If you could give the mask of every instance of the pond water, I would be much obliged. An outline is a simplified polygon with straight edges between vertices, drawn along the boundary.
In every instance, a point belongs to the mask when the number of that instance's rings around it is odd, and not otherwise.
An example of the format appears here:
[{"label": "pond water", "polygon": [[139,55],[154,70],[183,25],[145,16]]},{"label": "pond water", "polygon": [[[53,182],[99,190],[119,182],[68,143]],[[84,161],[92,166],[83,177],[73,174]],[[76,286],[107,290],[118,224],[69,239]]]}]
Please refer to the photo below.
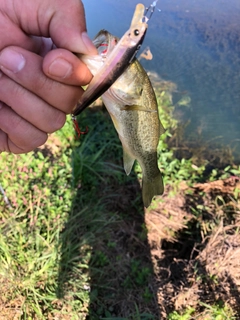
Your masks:
[{"label": "pond water", "polygon": [[[177,105],[175,115],[182,125],[188,123],[184,134],[186,141],[199,141],[203,144],[207,144],[210,148],[222,146],[226,148],[230,147],[235,157],[235,162],[240,162],[240,0],[159,0],[157,5],[161,12],[156,10],[149,23],[149,27],[142,48],[149,46],[154,58],[150,61],[142,59],[141,62],[146,70],[157,72],[162,79],[174,82],[177,86],[177,90],[173,95],[173,104]],[[132,0],[127,1],[105,0],[84,0],[89,35],[93,38],[100,29],[105,29],[117,36],[121,37],[128,28],[136,5],[139,1]],[[180,98],[181,92],[186,92],[191,101],[186,105],[178,105],[177,102]],[[148,7],[152,1],[143,0],[142,3]]]}]

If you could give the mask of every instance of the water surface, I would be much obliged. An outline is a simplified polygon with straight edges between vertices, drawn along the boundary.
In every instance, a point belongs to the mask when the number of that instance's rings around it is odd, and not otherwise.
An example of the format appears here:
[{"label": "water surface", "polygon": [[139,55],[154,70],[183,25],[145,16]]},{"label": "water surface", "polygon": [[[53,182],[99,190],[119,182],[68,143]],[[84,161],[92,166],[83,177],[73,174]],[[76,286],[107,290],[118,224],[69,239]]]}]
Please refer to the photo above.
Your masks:
[{"label": "water surface", "polygon": [[[180,97],[179,93],[186,91],[192,100],[188,106],[178,106],[175,114],[181,124],[188,123],[185,133],[185,139],[192,142],[200,140],[202,144],[206,143],[213,147],[215,143],[218,148],[220,145],[231,148],[235,156],[236,160],[240,161],[240,70],[240,0],[197,0],[158,0],[158,6],[162,12],[156,11],[149,23],[149,28],[142,48],[149,46],[153,55],[153,61],[140,60],[146,70],[157,72],[161,78],[174,82],[177,86],[177,91],[173,96],[173,103],[176,104]],[[121,37],[128,28],[136,5],[140,1],[92,0],[84,1],[89,34],[92,38],[101,29],[105,29],[117,36]],[[147,6],[152,2],[143,0],[144,5]]]}]

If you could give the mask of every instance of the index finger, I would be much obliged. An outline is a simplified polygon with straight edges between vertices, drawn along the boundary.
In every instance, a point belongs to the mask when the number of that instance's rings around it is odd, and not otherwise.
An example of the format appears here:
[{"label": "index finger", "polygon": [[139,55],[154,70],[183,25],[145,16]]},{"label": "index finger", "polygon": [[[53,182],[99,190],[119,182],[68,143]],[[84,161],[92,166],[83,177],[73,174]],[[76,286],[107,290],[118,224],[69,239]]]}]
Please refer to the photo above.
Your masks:
[{"label": "index finger", "polygon": [[18,20],[21,27],[27,34],[35,35],[38,36],[51,37],[56,46],[67,49],[73,52],[77,52],[85,54],[95,54],[96,50],[86,32],[86,25],[84,8],[82,1],[76,0],[42,0],[26,1],[12,0],[14,3],[14,11],[17,15]]}]

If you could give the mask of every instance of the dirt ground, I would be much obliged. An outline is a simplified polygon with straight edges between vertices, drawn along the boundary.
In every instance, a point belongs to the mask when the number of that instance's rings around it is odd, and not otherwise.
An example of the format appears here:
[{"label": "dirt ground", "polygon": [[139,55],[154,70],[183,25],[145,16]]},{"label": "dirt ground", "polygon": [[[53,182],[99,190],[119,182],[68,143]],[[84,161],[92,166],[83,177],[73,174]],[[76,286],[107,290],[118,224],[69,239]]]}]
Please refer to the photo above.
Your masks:
[{"label": "dirt ground", "polygon": [[148,231],[148,240],[151,250],[151,256],[157,281],[156,286],[160,315],[163,320],[173,310],[181,310],[191,306],[197,310],[196,319],[205,319],[207,314],[203,312],[203,303],[211,305],[222,301],[233,309],[238,320],[240,316],[240,237],[239,229],[240,225],[240,202],[233,199],[234,190],[240,189],[240,180],[238,177],[201,184],[199,183],[190,188],[183,182],[175,196],[170,196],[171,190],[166,190],[163,201],[153,210],[146,210],[145,219]]}]

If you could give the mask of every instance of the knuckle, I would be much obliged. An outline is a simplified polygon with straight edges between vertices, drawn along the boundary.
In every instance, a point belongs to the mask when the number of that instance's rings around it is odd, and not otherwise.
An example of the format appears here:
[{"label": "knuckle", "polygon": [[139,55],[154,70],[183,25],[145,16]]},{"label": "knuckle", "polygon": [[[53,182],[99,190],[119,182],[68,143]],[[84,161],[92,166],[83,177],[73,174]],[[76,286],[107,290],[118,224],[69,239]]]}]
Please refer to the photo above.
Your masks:
[{"label": "knuckle", "polygon": [[20,99],[24,101],[25,97],[27,100],[27,97],[29,93],[24,87],[15,83],[12,85],[11,86],[11,91],[12,93],[10,98],[11,100],[11,97],[14,97],[14,101]]},{"label": "knuckle", "polygon": [[46,94],[48,91],[50,94],[53,89],[53,81],[44,76],[40,76],[37,80],[36,78],[36,82],[32,84],[33,86],[32,91],[38,93],[44,92]]}]

